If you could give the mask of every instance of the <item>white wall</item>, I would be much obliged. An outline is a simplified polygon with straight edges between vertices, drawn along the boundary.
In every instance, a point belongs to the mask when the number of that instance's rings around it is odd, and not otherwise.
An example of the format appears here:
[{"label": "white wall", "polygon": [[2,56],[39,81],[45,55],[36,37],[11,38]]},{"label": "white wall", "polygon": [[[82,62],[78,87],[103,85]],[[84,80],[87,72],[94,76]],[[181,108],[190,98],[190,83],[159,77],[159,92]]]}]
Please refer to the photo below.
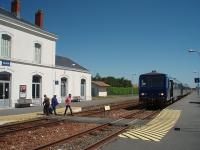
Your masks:
[{"label": "white wall", "polygon": [[107,91],[105,87],[100,87],[99,90],[99,96],[103,96],[101,97],[107,96]]},{"label": "white wall", "polygon": [[55,92],[58,96],[59,94],[59,99],[61,99],[60,95],[61,91],[61,87],[60,82],[61,84],[61,79],[62,77],[66,77],[68,80],[68,94],[72,94],[72,96],[80,96],[81,84],[81,79],[85,79],[86,81],[86,93],[85,100],[91,100],[91,74],[87,73],[77,72],[68,70],[56,69],[55,72],[54,80],[58,80],[59,81],[59,85],[56,85],[55,88]]},{"label": "white wall", "polygon": [[[0,59],[7,59],[11,61],[11,65],[8,67],[4,66],[0,66],[0,72],[8,72],[12,75],[11,78],[11,88],[10,99],[12,107],[17,103],[17,99],[19,99],[19,85],[27,85],[27,94],[26,99],[32,99],[32,79],[33,75],[39,75],[42,77],[41,102],[43,99],[43,95],[46,94],[50,99],[55,93],[60,101],[61,99],[61,78],[65,76],[68,80],[68,93],[70,93],[74,96],[80,96],[81,79],[86,79],[86,91],[85,100],[91,100],[91,73],[85,73],[77,71],[72,71],[64,69],[59,69],[55,68],[56,41],[56,37],[49,35],[44,35],[44,33],[34,33],[30,33],[36,31],[30,31],[24,27],[19,27],[19,28],[15,25],[8,23],[3,22],[0,17],[0,38],[2,34],[7,34],[11,36],[11,58],[4,58],[0,56]],[[35,43],[41,44],[42,48],[42,54],[41,65],[34,65],[34,49]],[[59,81],[59,85],[55,85],[55,80]],[[0,43],[0,49],[1,47],[1,41]]]},{"label": "white wall", "polygon": [[[14,63],[11,62],[11,66],[10,67],[0,66],[0,72],[8,72],[12,74],[11,79],[11,100],[12,106],[13,108],[15,104],[19,98],[19,86],[22,85],[26,85],[27,87],[27,94],[26,98],[28,99],[32,99],[32,79],[33,75],[40,75],[42,78],[41,100],[42,103],[43,97],[44,93],[45,94],[50,98],[55,94],[56,94],[59,101],[61,102],[61,78],[64,77],[68,78],[68,93],[71,93],[73,97],[74,96],[80,96],[80,82],[83,77],[86,81],[86,100],[91,100],[91,74],[87,73],[83,73],[74,71],[65,70],[50,68],[36,66]],[[55,80],[59,80],[59,85],[55,85]]]},{"label": "white wall", "polygon": [[[49,65],[54,66],[55,64],[55,52],[56,42],[51,40],[50,40],[37,36],[12,28],[2,25],[0,25],[0,35],[3,34],[7,34],[11,36],[11,58],[14,59],[18,59],[31,63],[35,62],[34,61],[34,44],[36,43],[40,43],[42,47],[42,61],[41,63],[45,65]],[[0,43],[1,45],[1,41]]]},{"label": "white wall", "polygon": [[100,87],[94,84],[92,84],[93,92],[94,96],[103,96],[101,97],[107,96],[107,88],[105,87]]}]

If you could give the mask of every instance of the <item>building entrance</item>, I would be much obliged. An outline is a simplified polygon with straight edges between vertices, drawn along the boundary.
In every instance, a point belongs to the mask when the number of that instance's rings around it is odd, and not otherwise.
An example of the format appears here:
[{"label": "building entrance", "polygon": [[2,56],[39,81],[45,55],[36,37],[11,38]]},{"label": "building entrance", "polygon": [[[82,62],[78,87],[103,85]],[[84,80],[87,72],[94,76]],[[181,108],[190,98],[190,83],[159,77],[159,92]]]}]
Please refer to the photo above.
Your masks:
[{"label": "building entrance", "polygon": [[9,107],[10,105],[10,74],[8,73],[2,72],[4,73],[0,73],[0,107]]}]

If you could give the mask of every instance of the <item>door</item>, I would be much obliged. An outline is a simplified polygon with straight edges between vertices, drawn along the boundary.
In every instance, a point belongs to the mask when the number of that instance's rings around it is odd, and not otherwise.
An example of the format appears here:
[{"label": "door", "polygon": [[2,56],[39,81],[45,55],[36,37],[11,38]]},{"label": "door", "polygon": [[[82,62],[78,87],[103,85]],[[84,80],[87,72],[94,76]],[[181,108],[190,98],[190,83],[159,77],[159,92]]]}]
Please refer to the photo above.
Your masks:
[{"label": "door", "polygon": [[42,105],[41,90],[41,78],[42,80],[41,76],[37,75],[35,75],[34,77],[33,75],[32,84],[32,95],[33,103],[36,105]]},{"label": "door", "polygon": [[10,103],[10,82],[2,81],[0,81],[0,107],[9,107]]}]

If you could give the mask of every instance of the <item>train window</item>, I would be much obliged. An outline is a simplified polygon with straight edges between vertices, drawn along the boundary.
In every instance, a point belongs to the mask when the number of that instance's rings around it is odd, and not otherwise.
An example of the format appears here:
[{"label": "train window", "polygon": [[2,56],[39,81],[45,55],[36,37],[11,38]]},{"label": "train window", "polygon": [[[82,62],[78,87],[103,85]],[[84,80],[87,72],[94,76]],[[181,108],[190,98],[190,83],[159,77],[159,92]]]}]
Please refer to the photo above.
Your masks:
[{"label": "train window", "polygon": [[165,84],[166,78],[165,80],[164,76],[146,76],[142,78],[141,81],[141,86],[144,87],[163,87]]}]

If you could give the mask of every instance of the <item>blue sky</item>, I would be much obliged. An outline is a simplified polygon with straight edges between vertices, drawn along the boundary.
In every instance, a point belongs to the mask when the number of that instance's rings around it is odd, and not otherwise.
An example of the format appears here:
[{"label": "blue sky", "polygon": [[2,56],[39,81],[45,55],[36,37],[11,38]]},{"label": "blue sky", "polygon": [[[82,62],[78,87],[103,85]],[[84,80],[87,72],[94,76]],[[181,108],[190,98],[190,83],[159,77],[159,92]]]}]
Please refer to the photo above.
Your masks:
[{"label": "blue sky", "polygon": [[[21,17],[31,22],[34,22],[34,14],[37,9],[43,9],[45,14],[44,27],[49,31],[57,34],[59,38],[57,42],[57,54],[71,58],[83,66],[89,69],[92,74],[100,73],[101,76],[107,76],[124,77],[131,80],[131,74],[137,74],[133,82],[137,82],[136,78],[138,78],[139,74],[149,72],[153,70],[168,74],[183,82],[194,86],[193,79],[195,75],[193,71],[200,71],[200,57],[195,53],[188,53],[187,49],[192,48],[192,49],[200,50],[200,0],[61,0],[57,1],[53,0],[21,0]],[[10,10],[10,4],[11,0],[0,0],[0,6]]]}]

